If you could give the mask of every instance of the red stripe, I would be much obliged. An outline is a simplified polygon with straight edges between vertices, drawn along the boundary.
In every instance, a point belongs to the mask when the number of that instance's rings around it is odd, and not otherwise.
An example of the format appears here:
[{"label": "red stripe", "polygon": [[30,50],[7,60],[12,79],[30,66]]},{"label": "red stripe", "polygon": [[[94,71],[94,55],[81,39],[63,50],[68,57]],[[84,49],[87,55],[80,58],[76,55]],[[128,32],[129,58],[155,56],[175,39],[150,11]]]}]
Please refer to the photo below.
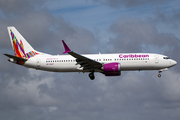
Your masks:
[{"label": "red stripe", "polygon": [[13,42],[15,49],[15,53],[16,53],[18,57],[22,57],[20,53],[16,44],[14,44],[14,40]]}]

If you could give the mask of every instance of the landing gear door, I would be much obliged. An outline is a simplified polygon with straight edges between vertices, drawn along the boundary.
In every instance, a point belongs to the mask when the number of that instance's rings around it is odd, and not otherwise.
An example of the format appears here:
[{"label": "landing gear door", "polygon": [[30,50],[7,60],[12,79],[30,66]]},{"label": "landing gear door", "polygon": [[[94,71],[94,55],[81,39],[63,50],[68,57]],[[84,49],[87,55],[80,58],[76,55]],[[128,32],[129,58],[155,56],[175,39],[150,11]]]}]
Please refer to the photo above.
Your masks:
[{"label": "landing gear door", "polygon": [[157,54],[155,57],[155,63],[159,63],[159,56]]}]

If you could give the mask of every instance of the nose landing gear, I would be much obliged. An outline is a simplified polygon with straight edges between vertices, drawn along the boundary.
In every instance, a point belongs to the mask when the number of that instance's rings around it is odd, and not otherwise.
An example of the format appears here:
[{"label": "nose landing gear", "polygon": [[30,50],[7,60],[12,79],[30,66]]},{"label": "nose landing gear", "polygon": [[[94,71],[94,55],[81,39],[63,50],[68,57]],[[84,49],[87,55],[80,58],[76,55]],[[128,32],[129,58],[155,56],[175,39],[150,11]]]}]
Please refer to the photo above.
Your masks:
[{"label": "nose landing gear", "polygon": [[158,74],[159,79],[161,76],[161,74]]},{"label": "nose landing gear", "polygon": [[159,70],[158,78],[159,77],[160,79],[161,75],[160,73],[163,71]]},{"label": "nose landing gear", "polygon": [[167,68],[163,68],[165,69],[160,69],[159,72],[158,76],[160,79],[161,75],[160,73],[163,71],[167,71],[169,69]]}]

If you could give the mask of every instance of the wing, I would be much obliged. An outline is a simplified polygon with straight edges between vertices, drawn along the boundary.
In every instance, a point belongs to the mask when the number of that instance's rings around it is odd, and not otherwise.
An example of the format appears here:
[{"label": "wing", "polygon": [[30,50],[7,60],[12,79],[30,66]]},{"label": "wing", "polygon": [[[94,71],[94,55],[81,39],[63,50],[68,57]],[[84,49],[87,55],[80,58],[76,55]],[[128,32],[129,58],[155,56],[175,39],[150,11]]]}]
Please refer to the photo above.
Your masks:
[{"label": "wing", "polygon": [[76,66],[77,64],[81,65],[82,68],[83,66],[83,70],[90,70],[99,69],[100,70],[102,66],[103,65],[99,62],[94,60],[81,55],[74,52],[70,50],[66,43],[62,40],[65,50],[66,51],[62,53],[64,54],[67,53],[76,58],[76,63],[77,61]]}]

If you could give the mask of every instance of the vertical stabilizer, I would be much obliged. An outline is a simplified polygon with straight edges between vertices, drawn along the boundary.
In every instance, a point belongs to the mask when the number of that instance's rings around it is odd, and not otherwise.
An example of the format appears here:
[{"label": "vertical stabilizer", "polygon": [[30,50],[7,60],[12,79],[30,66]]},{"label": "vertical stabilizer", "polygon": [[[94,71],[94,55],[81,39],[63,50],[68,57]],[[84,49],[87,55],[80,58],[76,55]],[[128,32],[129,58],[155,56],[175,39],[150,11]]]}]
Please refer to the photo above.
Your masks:
[{"label": "vertical stabilizer", "polygon": [[7,27],[10,39],[12,46],[12,47],[14,51],[15,56],[22,58],[26,58],[27,59],[34,56],[38,54],[33,48],[25,39],[16,29],[15,27],[11,26],[9,27]]}]

